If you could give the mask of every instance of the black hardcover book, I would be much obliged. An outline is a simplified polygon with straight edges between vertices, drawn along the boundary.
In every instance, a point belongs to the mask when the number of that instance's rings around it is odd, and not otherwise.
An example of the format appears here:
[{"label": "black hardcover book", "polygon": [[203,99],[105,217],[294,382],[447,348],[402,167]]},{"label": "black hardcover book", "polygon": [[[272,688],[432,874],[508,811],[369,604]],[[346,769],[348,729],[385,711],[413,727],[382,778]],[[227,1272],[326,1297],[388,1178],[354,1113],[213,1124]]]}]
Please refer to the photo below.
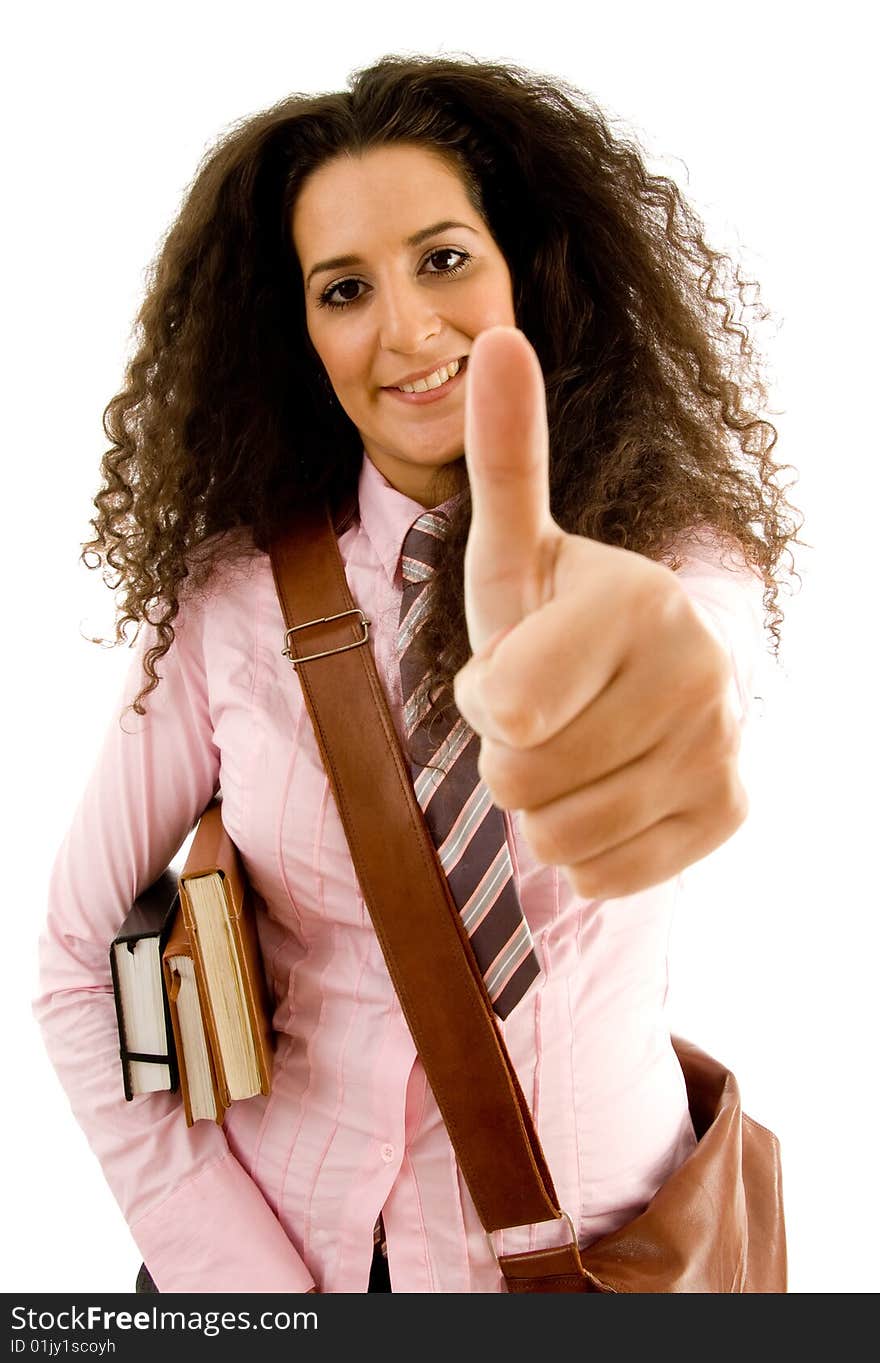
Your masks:
[{"label": "black hardcover book", "polygon": [[127,1101],[138,1093],[178,1089],[179,1080],[177,1059],[162,967],[162,953],[178,908],[178,875],[168,868],[134,902],[111,944],[110,959],[117,1019],[124,1090]]}]

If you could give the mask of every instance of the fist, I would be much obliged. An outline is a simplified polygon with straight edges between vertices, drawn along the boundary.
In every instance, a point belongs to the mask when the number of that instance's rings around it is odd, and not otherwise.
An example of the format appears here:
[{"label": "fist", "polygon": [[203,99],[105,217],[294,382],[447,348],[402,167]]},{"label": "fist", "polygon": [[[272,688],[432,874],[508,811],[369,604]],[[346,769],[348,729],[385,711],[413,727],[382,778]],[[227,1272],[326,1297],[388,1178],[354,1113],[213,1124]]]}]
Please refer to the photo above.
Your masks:
[{"label": "fist", "polygon": [[521,830],[537,861],[560,866],[576,893],[589,897],[619,897],[670,879],[728,839],[747,817],[747,800],[737,771],[741,728],[728,702],[732,669],[726,652],[703,622],[671,570],[632,552],[562,531],[550,515],[547,416],[543,380],[537,356],[524,335],[515,328],[496,327],[479,334],[470,354],[466,392],[465,453],[474,512],[465,556],[465,606],[472,657],[454,680],[456,707],[481,738],[479,771],[498,807],[521,810]]}]

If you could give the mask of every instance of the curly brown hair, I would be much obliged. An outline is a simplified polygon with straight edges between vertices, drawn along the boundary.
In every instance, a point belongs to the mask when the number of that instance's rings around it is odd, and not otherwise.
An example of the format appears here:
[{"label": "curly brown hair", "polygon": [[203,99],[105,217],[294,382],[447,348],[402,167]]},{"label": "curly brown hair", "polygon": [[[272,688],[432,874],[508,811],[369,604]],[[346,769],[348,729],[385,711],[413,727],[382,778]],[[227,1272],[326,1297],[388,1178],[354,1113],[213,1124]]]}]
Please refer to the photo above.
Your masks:
[{"label": "curly brown hair", "polygon": [[[155,665],[172,645],[182,593],[204,585],[219,557],[264,552],[302,498],[326,497],[341,518],[355,499],[364,446],[337,400],[306,331],[302,274],[289,231],[294,202],[306,178],[329,158],[399,142],[421,145],[452,160],[507,262],[513,283],[516,322],[535,348],[545,377],[549,425],[551,512],[561,528],[678,565],[675,539],[701,525],[715,528],[763,578],[766,626],[779,653],[778,568],[801,526],[777,481],[776,428],[759,414],[768,396],[741,312],[769,316],[729,258],[706,244],[703,225],[671,179],[649,173],[636,140],[613,134],[608,118],[588,95],[561,81],[514,66],[461,58],[388,55],[352,75],[347,92],[293,95],[230,128],[206,155],[153,264],[137,322],[139,346],[102,417],[111,448],[103,455],[93,539],[82,546],[82,560],[117,591],[116,644],[130,622],[153,624],[158,640],[144,655],[145,683],[132,705],[137,714],[160,679]],[[470,655],[464,610],[463,557],[471,517],[466,486],[442,548],[422,640],[433,674],[433,701],[450,703],[452,679]]]}]

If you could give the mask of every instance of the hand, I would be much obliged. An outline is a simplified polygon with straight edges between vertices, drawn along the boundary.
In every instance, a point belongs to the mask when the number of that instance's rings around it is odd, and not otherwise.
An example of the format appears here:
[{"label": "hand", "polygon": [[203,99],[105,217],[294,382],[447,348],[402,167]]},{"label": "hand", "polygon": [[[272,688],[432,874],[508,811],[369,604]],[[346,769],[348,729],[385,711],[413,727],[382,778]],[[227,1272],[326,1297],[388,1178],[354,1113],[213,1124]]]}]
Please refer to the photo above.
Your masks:
[{"label": "hand", "polygon": [[700,619],[672,570],[639,554],[562,531],[550,516],[547,411],[539,359],[521,331],[496,326],[478,335],[469,357],[464,445],[474,510],[464,561],[466,618],[473,655],[454,680],[457,709],[482,738],[479,769],[497,806],[521,810],[521,831],[538,862],[559,865],[576,892],[589,898],[630,895],[672,877],[728,839],[746,818],[747,800],[736,769],[741,731],[727,699],[732,670],[726,652]]}]

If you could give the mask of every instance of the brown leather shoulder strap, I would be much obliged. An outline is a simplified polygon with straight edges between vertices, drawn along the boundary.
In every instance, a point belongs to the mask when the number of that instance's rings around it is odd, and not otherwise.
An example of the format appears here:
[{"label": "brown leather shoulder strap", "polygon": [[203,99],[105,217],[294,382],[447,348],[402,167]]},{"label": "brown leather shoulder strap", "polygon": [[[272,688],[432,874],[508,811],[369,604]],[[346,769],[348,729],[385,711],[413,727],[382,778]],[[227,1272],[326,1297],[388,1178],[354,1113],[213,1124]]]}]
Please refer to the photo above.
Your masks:
[{"label": "brown leather shoulder strap", "polygon": [[348,840],[362,892],[405,1015],[480,1219],[487,1231],[559,1218],[556,1194],[530,1114],[418,802],[370,648],[369,626],[351,598],[337,541],[327,510],[302,511],[271,549],[273,573],[288,632],[288,644]]}]

